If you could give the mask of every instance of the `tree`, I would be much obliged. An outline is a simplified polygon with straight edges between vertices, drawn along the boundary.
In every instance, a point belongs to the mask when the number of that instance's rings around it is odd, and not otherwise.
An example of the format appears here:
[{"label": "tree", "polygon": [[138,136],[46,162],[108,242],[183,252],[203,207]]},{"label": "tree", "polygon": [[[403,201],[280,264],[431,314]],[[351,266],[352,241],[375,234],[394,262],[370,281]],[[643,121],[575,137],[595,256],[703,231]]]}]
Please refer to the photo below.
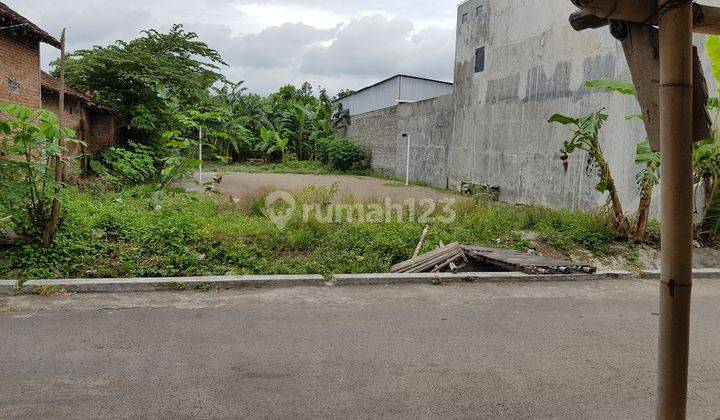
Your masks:
[{"label": "tree", "polygon": [[56,179],[55,172],[56,165],[64,163],[70,159],[64,155],[69,150],[62,143],[84,144],[75,138],[75,132],[60,126],[57,116],[45,110],[35,110],[15,104],[0,104],[0,206],[10,213],[12,223],[17,233],[28,242],[41,242],[45,248],[50,247],[58,220],[53,213],[53,203],[60,200],[63,184]]},{"label": "tree", "polygon": [[602,193],[608,192],[610,205],[613,215],[614,225],[620,236],[627,237],[630,232],[629,224],[622,207],[617,188],[608,163],[604,156],[599,140],[599,134],[602,127],[609,117],[602,109],[582,117],[577,118],[556,114],[551,117],[548,121],[562,124],[570,127],[572,135],[564,144],[561,150],[563,161],[567,162],[567,156],[578,150],[584,151],[587,155],[586,172],[596,172],[600,180],[595,189]]},{"label": "tree", "polygon": [[334,99],[336,100],[344,98],[354,94],[356,91],[349,89],[341,89],[337,94]]},{"label": "tree", "polygon": [[115,109],[123,126],[134,129],[124,137],[137,136],[146,142],[168,129],[172,121],[166,108],[166,96],[176,98],[180,103],[192,108],[207,98],[210,87],[224,78],[219,71],[221,66],[225,65],[219,53],[200,40],[196,33],[185,31],[182,25],[175,25],[165,34],[153,29],[142,31],[142,37],[129,41],[119,41],[104,47],[96,46],[92,49],[82,49],[68,55],[66,66],[66,78],[69,85],[83,92],[90,91],[94,100],[108,105]]}]

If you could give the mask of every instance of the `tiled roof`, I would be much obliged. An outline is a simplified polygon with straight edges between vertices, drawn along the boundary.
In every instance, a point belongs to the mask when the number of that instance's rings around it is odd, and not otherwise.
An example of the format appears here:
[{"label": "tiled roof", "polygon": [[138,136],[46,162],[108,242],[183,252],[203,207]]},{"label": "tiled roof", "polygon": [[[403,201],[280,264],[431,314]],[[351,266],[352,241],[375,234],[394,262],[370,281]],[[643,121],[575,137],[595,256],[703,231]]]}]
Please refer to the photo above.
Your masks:
[{"label": "tiled roof", "polygon": [[[86,95],[66,85],[65,88],[65,94],[83,102],[92,107],[105,110],[112,111],[112,109],[94,102]],[[41,73],[41,79],[42,89],[56,93],[59,93],[60,87],[60,80],[43,71]]]},{"label": "tiled roof", "polygon": [[14,27],[11,29],[15,33],[22,33],[31,35],[37,38],[41,41],[60,49],[60,42],[55,38],[13,10],[4,3],[0,2],[0,29],[4,27]]}]

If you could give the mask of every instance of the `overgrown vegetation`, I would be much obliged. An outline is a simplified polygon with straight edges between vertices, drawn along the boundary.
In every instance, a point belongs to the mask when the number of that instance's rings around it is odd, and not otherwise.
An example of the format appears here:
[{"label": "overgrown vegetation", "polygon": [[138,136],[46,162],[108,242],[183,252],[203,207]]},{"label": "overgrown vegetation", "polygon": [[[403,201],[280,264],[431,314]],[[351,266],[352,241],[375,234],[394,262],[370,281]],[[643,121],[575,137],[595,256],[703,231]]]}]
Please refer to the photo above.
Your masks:
[{"label": "overgrown vegetation", "polygon": [[[263,198],[245,197],[239,204],[220,197],[187,193],[157,193],[145,186],[130,188],[120,192],[106,192],[100,187],[91,185],[82,190],[73,188],[66,191],[64,202],[66,216],[56,237],[55,246],[48,250],[32,244],[13,247],[0,254],[0,276],[24,278],[154,276],[174,276],[220,274],[285,274],[359,272],[383,272],[411,255],[424,224],[412,222],[398,222],[394,218],[388,223],[355,222],[307,223],[294,219],[283,229],[278,228],[261,213]],[[458,218],[452,223],[432,226],[425,250],[431,249],[441,241],[448,243],[456,241],[485,245],[527,249],[528,244],[514,232],[531,231],[538,232],[543,241],[565,250],[581,247],[601,254],[617,236],[606,214],[521,206],[499,206],[467,198],[454,206]],[[326,203],[334,199],[335,192],[321,187],[312,187],[296,194],[298,201],[305,203]]]},{"label": "overgrown vegetation", "polygon": [[[157,172],[164,172],[167,166],[180,167],[179,162],[198,155],[200,131],[204,134],[205,157],[222,162],[241,162],[247,159],[260,159],[269,163],[283,163],[289,160],[318,161],[341,171],[357,170],[366,163],[368,156],[362,148],[335,134],[349,122],[349,114],[322,89],[316,94],[307,82],[299,88],[288,85],[267,96],[248,94],[242,82],[233,83],[225,79],[220,72],[225,63],[219,53],[200,40],[195,33],[186,31],[181,25],[175,25],[166,34],[153,30],[143,31],[142,36],[130,41],[120,41],[108,46],[76,51],[68,56],[66,76],[68,84],[81,91],[90,91],[94,99],[115,108],[120,119],[122,145],[96,158],[92,167],[97,172],[114,176],[112,166],[135,167],[128,179],[113,179],[112,182],[133,183],[154,182],[163,177],[148,169],[147,164],[151,159]],[[145,175],[145,179],[137,179],[135,175]]]},{"label": "overgrown vegetation", "polygon": [[52,113],[41,110],[32,110],[24,106],[8,104],[0,104],[0,209],[6,210],[0,216],[10,222],[15,231],[24,241],[32,244],[41,243],[46,249],[52,242],[60,216],[60,207],[53,204],[60,202],[61,182],[55,170],[62,170],[62,165],[71,159],[66,154],[69,150],[64,144],[80,144],[73,131],[60,126],[57,117]]}]

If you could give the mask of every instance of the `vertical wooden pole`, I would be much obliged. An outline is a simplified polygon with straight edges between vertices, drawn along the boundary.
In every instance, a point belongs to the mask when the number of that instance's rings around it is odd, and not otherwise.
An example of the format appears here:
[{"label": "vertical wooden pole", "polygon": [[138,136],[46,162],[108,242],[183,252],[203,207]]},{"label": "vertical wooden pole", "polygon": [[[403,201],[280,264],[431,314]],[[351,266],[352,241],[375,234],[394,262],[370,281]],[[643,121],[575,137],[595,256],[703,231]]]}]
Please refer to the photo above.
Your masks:
[{"label": "vertical wooden pole", "polygon": [[662,273],[660,287],[659,352],[658,381],[656,415],[658,419],[684,419],[686,414],[691,286],[692,282],[692,201],[693,197],[692,168],[692,74],[693,68],[692,33],[692,0],[658,0],[660,9],[670,2],[674,3],[660,17],[660,130],[662,161]]},{"label": "vertical wooden pole", "polygon": [[[55,170],[55,178],[57,185],[54,190],[54,196],[49,217],[43,230],[43,247],[49,248],[53,239],[59,218],[61,202],[60,197],[64,175],[64,167],[62,159],[62,153],[58,153],[54,158]],[[60,126],[63,127],[64,122],[65,84],[65,43],[66,38],[65,34],[66,30],[65,27],[62,31],[60,41],[61,46],[60,51],[60,76],[58,121]],[[59,147],[63,147],[65,142],[62,133],[58,140]]]},{"label": "vertical wooden pole", "polygon": [[199,181],[202,186],[203,183],[203,129],[201,125],[199,128]]}]

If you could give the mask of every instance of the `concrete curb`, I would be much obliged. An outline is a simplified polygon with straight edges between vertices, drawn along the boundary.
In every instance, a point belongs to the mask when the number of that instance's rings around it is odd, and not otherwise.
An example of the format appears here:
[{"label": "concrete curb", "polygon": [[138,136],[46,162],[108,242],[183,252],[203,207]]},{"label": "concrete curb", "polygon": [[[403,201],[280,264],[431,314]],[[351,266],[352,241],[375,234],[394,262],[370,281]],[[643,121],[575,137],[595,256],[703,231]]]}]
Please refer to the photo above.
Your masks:
[{"label": "concrete curb", "polygon": [[[720,278],[720,269],[716,268],[705,268],[701,269],[693,269],[692,274],[693,279],[719,278]],[[660,270],[642,270],[641,273],[641,277],[647,279],[660,279]]]},{"label": "concrete curb", "polygon": [[331,282],[335,286],[402,284],[417,284],[428,283],[432,284],[443,283],[474,282],[496,283],[509,282],[533,282],[601,280],[612,279],[632,279],[632,273],[625,271],[602,271],[594,274],[545,275],[530,275],[518,272],[490,272],[468,273],[421,273],[343,274],[334,276]]},{"label": "concrete curb", "polygon": [[0,295],[6,294],[10,294],[16,291],[17,290],[18,282],[14,280],[0,280]]},{"label": "concrete curb", "polygon": [[[19,292],[30,294],[39,292],[44,288],[75,293],[112,293],[192,290],[205,291],[215,289],[260,288],[306,286],[322,286],[327,284],[324,277],[320,275],[287,275],[283,276],[221,276],[154,278],[39,280],[27,281]],[[632,273],[625,271],[604,271],[594,274],[546,275],[532,275],[516,272],[444,273],[426,273],[410,274],[406,273],[346,274],[335,275],[330,283],[336,286],[402,284],[481,282],[524,282],[579,281],[613,279],[631,279]],[[17,282],[12,280],[0,280],[0,294],[10,294],[18,291]]]},{"label": "concrete curb", "polygon": [[289,276],[217,276],[195,277],[155,278],[114,279],[78,279],[56,280],[35,280],[26,282],[22,289],[22,293],[36,293],[42,288],[47,287],[74,293],[100,293],[133,292],[167,291],[174,290],[197,290],[204,291],[214,289],[259,288],[305,286],[325,286],[325,278],[320,275],[291,275]]}]

